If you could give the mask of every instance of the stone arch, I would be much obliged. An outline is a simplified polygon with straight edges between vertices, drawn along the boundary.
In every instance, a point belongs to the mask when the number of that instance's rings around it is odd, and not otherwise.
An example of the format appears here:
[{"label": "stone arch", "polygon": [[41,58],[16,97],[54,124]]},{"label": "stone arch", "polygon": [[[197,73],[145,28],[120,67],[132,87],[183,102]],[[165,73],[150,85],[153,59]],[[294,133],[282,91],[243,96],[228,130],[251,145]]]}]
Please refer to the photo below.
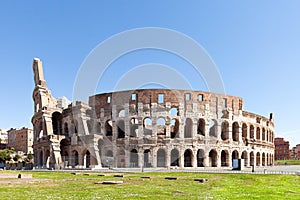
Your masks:
[{"label": "stone arch", "polygon": [[254,126],[252,125],[250,125],[250,139],[254,139]]},{"label": "stone arch", "polygon": [[105,132],[106,136],[112,136],[113,132],[112,134],[112,120],[110,119],[106,121],[105,124]]},{"label": "stone arch", "polygon": [[143,124],[144,135],[152,135],[152,119],[148,117],[146,117],[145,119],[144,117]]},{"label": "stone arch", "polygon": [[242,137],[246,139],[247,137],[248,128],[246,123],[243,123],[242,126]]},{"label": "stone arch", "polygon": [[90,167],[91,163],[91,155],[89,151],[90,150],[87,150],[84,157],[85,163],[85,167],[88,168]]},{"label": "stone arch", "polygon": [[184,130],[184,138],[192,138],[193,123],[192,119],[188,118],[186,118]]},{"label": "stone arch", "polygon": [[79,166],[79,156],[78,151],[74,150],[72,152],[72,157],[73,163],[72,161],[73,165],[72,163],[73,168],[77,166],[78,164]]},{"label": "stone arch", "polygon": [[176,107],[172,107],[169,111],[170,116],[178,116],[179,114],[178,108]]},{"label": "stone arch", "polygon": [[266,157],[264,151],[262,154],[262,166],[266,166]]},{"label": "stone arch", "polygon": [[125,124],[124,120],[119,120],[117,123],[117,137],[120,138],[125,138]]},{"label": "stone arch", "polygon": [[171,161],[170,165],[173,166],[179,166],[179,157],[180,159],[179,155],[179,151],[175,148],[171,150]]},{"label": "stone arch", "polygon": [[157,167],[165,167],[166,165],[166,154],[164,149],[159,149],[157,152]]},{"label": "stone arch", "polygon": [[43,167],[44,163],[44,159],[43,155],[44,157],[43,150],[40,150],[39,155],[38,161],[38,165],[39,167]]},{"label": "stone arch", "polygon": [[197,134],[200,135],[205,136],[205,119],[201,118],[198,120],[197,129]]},{"label": "stone arch", "polygon": [[186,151],[185,149],[184,156],[184,167],[192,167],[193,154],[192,150],[188,149]]},{"label": "stone arch", "polygon": [[248,155],[247,151],[243,151],[241,157],[243,160],[244,158],[244,166],[248,166]]},{"label": "stone arch", "polygon": [[209,153],[209,166],[213,167],[217,167],[218,159],[218,155],[216,150],[214,149],[212,149]]},{"label": "stone arch", "polygon": [[209,128],[210,126],[209,131],[209,136],[213,137],[217,137],[217,128],[218,124],[216,120],[215,121],[214,119],[210,120]]},{"label": "stone arch", "polygon": [[205,153],[203,149],[198,149],[197,154],[197,167],[204,167],[204,163]]},{"label": "stone arch", "polygon": [[138,132],[138,119],[135,118],[131,118],[130,123],[130,137],[136,137]]},{"label": "stone arch", "polygon": [[52,120],[53,134],[57,135],[61,135],[62,133],[62,121],[63,117],[61,113],[59,112],[55,112],[53,113],[52,114]]},{"label": "stone arch", "polygon": [[178,119],[172,119],[171,121],[171,125],[170,130],[171,128],[170,132],[171,134],[171,138],[178,138],[179,136],[179,123]]},{"label": "stone arch", "polygon": [[118,167],[123,168],[125,167],[125,153],[124,149],[120,149],[119,152],[118,157],[117,155],[118,161]]},{"label": "stone arch", "polygon": [[158,118],[156,122],[157,130],[157,135],[165,135],[166,133],[166,122],[164,118],[163,117],[159,117],[161,118]]},{"label": "stone arch", "polygon": [[232,137],[233,141],[239,141],[239,126],[238,122],[234,122],[232,125]]},{"label": "stone arch", "polygon": [[136,149],[132,149],[130,152],[130,166],[134,168],[136,167],[140,167],[138,166],[139,160],[138,151]]},{"label": "stone arch", "polygon": [[221,139],[224,140],[228,140],[229,138],[229,123],[227,121],[223,121],[221,125]]},{"label": "stone arch", "polygon": [[239,159],[239,152],[236,150],[235,149],[232,153],[231,157],[232,161],[232,166],[233,164],[233,160],[235,159]]},{"label": "stone arch", "polygon": [[250,153],[250,166],[254,166],[255,165],[254,161],[255,157],[254,158],[254,153],[252,150]]},{"label": "stone arch", "polygon": [[265,134],[265,128],[262,128],[262,141],[265,141],[265,136],[266,132]]},{"label": "stone arch", "polygon": [[260,166],[260,152],[257,152],[256,157],[256,166]]},{"label": "stone arch", "polygon": [[229,161],[230,163],[229,158],[229,154],[228,150],[222,150],[221,153],[221,166],[224,167],[228,167],[229,165]]},{"label": "stone arch", "polygon": [[151,167],[150,156],[150,149],[146,149],[145,151],[144,149],[144,167]]},{"label": "stone arch", "polygon": [[256,129],[256,140],[260,140],[260,128],[258,126]]},{"label": "stone arch", "polygon": [[118,117],[123,118],[126,116],[125,111],[126,110],[122,109],[118,112]]}]

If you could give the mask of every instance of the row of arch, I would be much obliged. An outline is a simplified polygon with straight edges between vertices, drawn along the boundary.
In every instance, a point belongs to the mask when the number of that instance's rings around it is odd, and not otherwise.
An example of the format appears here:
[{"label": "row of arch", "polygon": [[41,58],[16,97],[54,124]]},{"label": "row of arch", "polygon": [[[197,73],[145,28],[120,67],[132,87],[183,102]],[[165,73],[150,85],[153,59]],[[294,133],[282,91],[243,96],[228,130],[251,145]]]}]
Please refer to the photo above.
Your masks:
[{"label": "row of arch", "polygon": [[[269,142],[273,142],[274,138],[274,133],[270,131],[264,127],[257,127],[255,128],[252,124],[248,127],[247,123],[243,123],[240,131],[240,126],[238,122],[233,122],[231,126],[231,132],[230,130],[230,126],[228,121],[224,120],[221,125],[221,140],[227,140],[231,138],[234,141],[240,141],[240,132],[242,138],[246,138],[254,140]],[[179,137],[179,122],[177,118],[171,119],[169,123],[163,117],[159,117],[155,123],[157,128],[156,131],[157,135],[166,135],[166,128],[167,124],[170,124],[170,137],[173,138]],[[125,128],[125,121],[122,119],[118,120],[116,124],[117,128],[117,138],[124,138],[126,134],[131,137],[137,137],[138,133],[139,124],[138,119],[134,118],[130,118],[130,129],[129,133],[126,133]],[[53,134],[69,134],[69,126],[67,122],[62,125],[62,114],[58,112],[54,112],[52,116]],[[186,118],[184,125],[184,131],[183,138],[192,138],[193,134],[193,120],[190,118]],[[149,117],[144,118],[142,123],[143,127],[143,135],[152,135],[153,130],[153,126],[152,119]],[[212,119],[209,123],[208,135],[214,137],[218,137],[218,124],[216,120]],[[206,124],[205,119],[201,118],[197,120],[197,134],[204,136],[206,135]],[[101,127],[100,123],[93,123],[91,120],[87,121],[88,131],[91,133],[101,133]],[[104,131],[106,136],[113,136],[113,124],[111,118],[105,122]],[[71,132],[78,133],[78,124],[77,120],[73,120],[71,127]]]},{"label": "row of arch", "polygon": [[[274,157],[272,153],[258,152],[251,151],[250,154],[247,150],[240,152],[236,150],[229,152],[229,150],[224,150],[218,151],[215,149],[211,149],[207,155],[203,149],[199,149],[195,152],[190,149],[186,149],[183,153],[175,148],[168,152],[167,150],[161,148],[154,152],[149,149],[144,150],[139,153],[137,149],[132,149],[129,153],[129,159],[127,164],[123,162],[125,162],[125,151],[121,150],[116,158],[118,167],[163,167],[175,166],[182,167],[232,167],[232,159],[244,159],[244,166],[263,166],[272,165]],[[114,159],[112,150],[108,150],[106,154],[106,158]],[[121,159],[118,157],[121,156]]]}]

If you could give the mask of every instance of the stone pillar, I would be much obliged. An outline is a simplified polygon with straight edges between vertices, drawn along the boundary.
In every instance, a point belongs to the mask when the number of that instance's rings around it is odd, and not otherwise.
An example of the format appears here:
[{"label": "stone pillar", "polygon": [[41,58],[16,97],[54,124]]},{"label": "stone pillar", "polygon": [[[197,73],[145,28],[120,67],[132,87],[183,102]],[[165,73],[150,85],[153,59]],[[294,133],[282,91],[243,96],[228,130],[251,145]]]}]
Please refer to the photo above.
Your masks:
[{"label": "stone pillar", "polygon": [[166,166],[168,169],[171,165],[171,150],[168,148],[165,149],[166,155]]},{"label": "stone pillar", "polygon": [[129,168],[130,166],[130,151],[126,150],[125,151],[125,168]]},{"label": "stone pillar", "polygon": [[228,157],[229,155],[229,160],[228,158],[229,161],[229,165],[227,166],[232,167],[233,160],[232,156],[232,152],[230,153],[229,153]]},{"label": "stone pillar", "polygon": [[142,168],[144,165],[144,156],[143,149],[139,149],[138,154],[138,168]]},{"label": "stone pillar", "polygon": [[219,152],[221,151],[217,152],[217,167],[221,167],[221,152]]},{"label": "stone pillar", "polygon": [[192,163],[192,167],[196,168],[197,166],[197,150],[196,153],[194,149],[192,152],[193,152]]},{"label": "stone pillar", "polygon": [[179,153],[179,168],[184,168],[184,149],[183,152],[180,148]]}]

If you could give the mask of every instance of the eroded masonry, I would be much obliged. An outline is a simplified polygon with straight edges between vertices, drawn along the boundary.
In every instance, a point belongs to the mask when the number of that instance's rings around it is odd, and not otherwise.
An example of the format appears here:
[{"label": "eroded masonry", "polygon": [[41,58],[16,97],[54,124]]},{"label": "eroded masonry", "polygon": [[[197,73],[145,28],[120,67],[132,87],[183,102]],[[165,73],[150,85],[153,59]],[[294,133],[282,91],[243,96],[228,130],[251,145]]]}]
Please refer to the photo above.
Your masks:
[{"label": "eroded masonry", "polygon": [[138,168],[147,167],[160,168],[176,166],[180,168],[223,167],[232,167],[232,159],[244,159],[244,166],[263,166],[272,165],[274,160],[274,121],[272,113],[269,118],[245,111],[242,98],[231,96],[199,91],[158,89],[143,89],[100,94],[91,96],[88,103],[80,102],[71,103],[67,106],[63,106],[59,99],[53,98],[44,80],[42,62],[38,59],[34,59],[33,64],[35,87],[33,92],[34,106],[34,114],[32,121],[34,128],[34,144],[35,166],[39,168],[100,168],[104,167],[121,168]]}]

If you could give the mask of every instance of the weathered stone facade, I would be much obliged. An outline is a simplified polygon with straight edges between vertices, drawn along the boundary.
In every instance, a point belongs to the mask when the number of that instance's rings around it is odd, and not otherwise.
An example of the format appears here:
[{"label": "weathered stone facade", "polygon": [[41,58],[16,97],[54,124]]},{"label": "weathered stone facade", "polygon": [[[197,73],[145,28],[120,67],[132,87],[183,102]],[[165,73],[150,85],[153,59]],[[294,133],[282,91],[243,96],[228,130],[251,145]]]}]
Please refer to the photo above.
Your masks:
[{"label": "weathered stone facade", "polygon": [[78,102],[71,104],[65,109],[59,108],[56,101],[47,88],[43,75],[41,60],[35,59],[33,65],[35,76],[35,88],[33,94],[35,113],[32,119],[34,130],[34,141],[35,163],[36,167],[79,167],[83,168],[114,167],[126,168],[133,167],[166,167],[177,166],[181,168],[188,167],[232,167],[232,159],[244,159],[245,166],[263,166],[272,165],[274,160],[274,123],[272,114],[267,118],[243,110],[243,100],[238,97],[199,91],[158,89],[144,89],[100,94],[90,97],[89,104]]}]

